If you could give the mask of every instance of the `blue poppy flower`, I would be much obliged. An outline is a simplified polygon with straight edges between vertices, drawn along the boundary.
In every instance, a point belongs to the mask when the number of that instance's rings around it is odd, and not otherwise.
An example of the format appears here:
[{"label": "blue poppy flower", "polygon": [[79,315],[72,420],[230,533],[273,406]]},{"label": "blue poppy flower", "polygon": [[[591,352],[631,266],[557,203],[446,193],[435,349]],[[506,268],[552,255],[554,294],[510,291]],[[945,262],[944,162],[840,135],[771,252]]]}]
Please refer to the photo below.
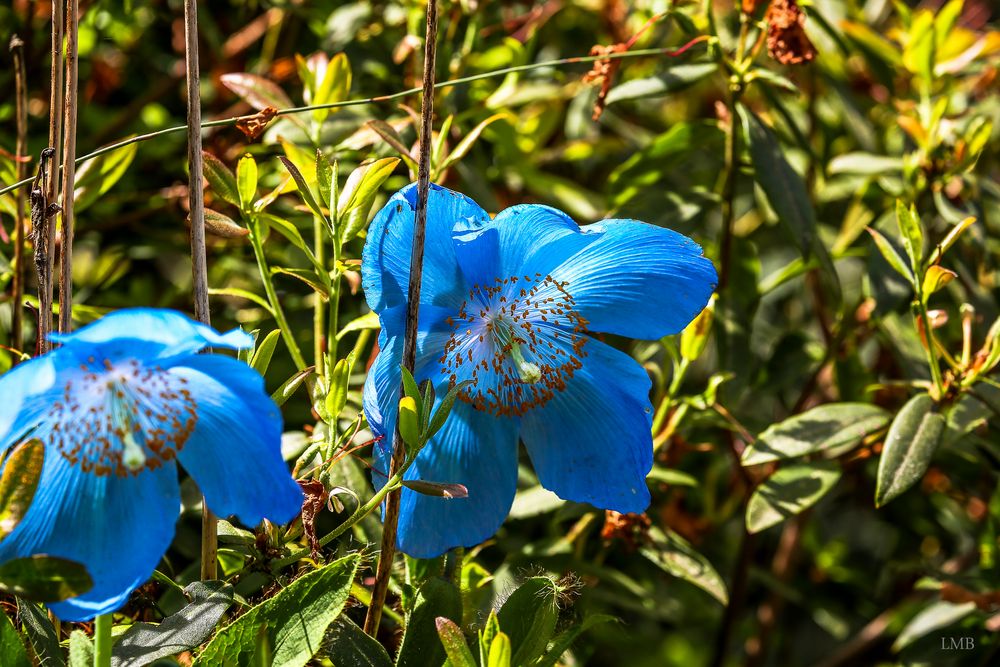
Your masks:
[{"label": "blue poppy flower", "polygon": [[282,419],[278,408],[265,392],[262,377],[243,362],[227,356],[197,353],[205,347],[239,349],[253,344],[249,335],[237,329],[223,335],[172,310],[130,309],[115,312],[74,333],[50,336],[63,345],[51,352],[21,364],[0,378],[0,453],[30,437],[45,443],[44,463],[36,496],[24,518],[0,544],[0,562],[41,552],[83,563],[95,584],[86,594],[50,606],[61,619],[78,622],[120,608],[133,590],[147,580],[172,541],[180,506],[177,460],[193,476],[215,514],[238,517],[245,525],[256,526],[264,517],[280,523],[293,519],[301,507],[302,494],[280,455]]},{"label": "blue poppy flower", "polygon": [[[542,485],[565,499],[623,512],[644,512],[651,499],[644,479],[652,467],[650,380],[643,368],[629,356],[592,336],[598,332],[651,340],[681,331],[706,305],[717,283],[716,270],[696,243],[673,231],[632,220],[606,220],[581,228],[565,214],[548,206],[524,205],[508,208],[492,219],[469,198],[436,185],[430,188],[415,373],[417,381],[431,380],[439,398],[453,385],[471,379],[443,429],[425,446],[405,476],[409,479],[465,484],[469,498],[443,499],[403,489],[398,543],[401,550],[417,557],[434,557],[452,547],[475,545],[494,534],[508,513],[516,488],[519,439],[524,443]],[[380,352],[369,372],[364,392],[366,417],[375,435],[376,484],[385,484],[397,408],[416,188],[412,184],[394,195],[372,222],[363,255],[362,274],[368,304],[381,318]]]}]

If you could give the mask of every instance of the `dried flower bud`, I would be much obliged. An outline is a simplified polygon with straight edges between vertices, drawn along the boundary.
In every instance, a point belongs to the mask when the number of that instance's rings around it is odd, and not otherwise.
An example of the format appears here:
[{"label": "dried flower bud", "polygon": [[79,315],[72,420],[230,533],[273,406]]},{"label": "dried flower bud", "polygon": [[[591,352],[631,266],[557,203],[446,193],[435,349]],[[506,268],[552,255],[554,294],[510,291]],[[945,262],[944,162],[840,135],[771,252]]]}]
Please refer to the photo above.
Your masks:
[{"label": "dried flower bud", "polygon": [[765,17],[768,23],[767,45],[770,56],[779,62],[786,65],[810,62],[815,58],[816,52],[804,29],[805,16],[794,0],[772,0]]}]

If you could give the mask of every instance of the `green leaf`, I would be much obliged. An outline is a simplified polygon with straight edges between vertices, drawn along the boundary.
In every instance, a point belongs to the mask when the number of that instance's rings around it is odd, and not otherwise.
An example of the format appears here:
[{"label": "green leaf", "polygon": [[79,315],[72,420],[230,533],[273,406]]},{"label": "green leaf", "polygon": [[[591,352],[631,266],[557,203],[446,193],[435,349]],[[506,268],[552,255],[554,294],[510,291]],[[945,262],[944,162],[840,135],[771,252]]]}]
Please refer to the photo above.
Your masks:
[{"label": "green leaf", "polygon": [[545,655],[536,663],[533,667],[555,667],[564,653],[569,649],[574,641],[583,633],[595,625],[608,622],[618,622],[618,618],[608,615],[596,614],[585,617],[582,623],[573,626],[557,635]]},{"label": "green leaf", "polygon": [[873,176],[879,176],[889,172],[900,172],[903,167],[903,158],[860,152],[852,152],[836,156],[827,165],[828,174],[835,175],[844,173],[851,174]]},{"label": "green leaf", "polygon": [[279,233],[292,243],[297,248],[303,252],[316,269],[319,275],[326,275],[326,270],[318,261],[310,248],[303,239],[299,230],[295,227],[293,223],[283,218],[265,213],[258,213],[257,218]]},{"label": "green leaf", "polygon": [[236,180],[240,207],[243,211],[248,212],[252,211],[256,195],[258,179],[258,168],[254,157],[247,152],[237,163]]},{"label": "green leaf", "polygon": [[840,467],[833,461],[814,461],[782,467],[755,489],[748,502],[746,514],[747,532],[756,533],[779,523],[790,517],[798,514],[813,505],[828,492],[839,479],[841,475]]},{"label": "green leaf", "polygon": [[501,630],[510,638],[510,643],[513,654],[512,665],[522,665],[532,663],[543,654],[554,634],[559,613],[558,604],[558,590],[554,581],[547,577],[532,577],[519,586],[504,603],[499,611],[498,616]]},{"label": "green leaf", "polygon": [[818,227],[813,208],[804,180],[787,161],[773,132],[751,111],[742,104],[737,107],[749,145],[756,181],[764,192],[771,206],[798,246],[805,260],[816,257],[826,277],[826,284],[839,302],[840,294],[838,277],[829,253],[818,237]]},{"label": "green leaf", "polygon": [[77,629],[72,632],[69,639],[69,667],[93,667],[94,663],[94,645],[92,640],[81,630]]},{"label": "green leaf", "polygon": [[216,625],[233,603],[233,587],[221,581],[193,582],[183,590],[190,601],[187,605],[158,624],[148,623],[134,623],[116,641],[112,650],[112,667],[139,667],[163,658],[196,648],[210,637]]},{"label": "green leaf", "polygon": [[356,331],[371,329],[379,329],[381,325],[378,315],[372,311],[358,317],[353,320],[343,327],[335,337],[338,341],[347,334]]},{"label": "green leaf", "polygon": [[500,631],[493,639],[490,645],[487,667],[511,667],[512,664],[520,664],[518,663],[512,663],[512,643],[509,637],[504,633]]},{"label": "green leaf", "polygon": [[462,159],[471,149],[474,144],[485,129],[494,122],[503,118],[511,118],[511,113],[504,111],[490,116],[479,123],[472,131],[465,135],[456,147],[447,157],[438,168],[439,173],[444,171]]},{"label": "green leaf", "polygon": [[[329,61],[324,71],[322,79],[317,82],[311,105],[331,104],[346,100],[350,91],[352,74],[346,54],[338,53]],[[324,121],[331,110],[327,109],[312,110],[314,120],[320,123]]]},{"label": "green leaf", "polygon": [[416,173],[417,167],[415,158],[410,154],[410,150],[406,145],[396,129],[391,125],[385,121],[378,119],[367,121],[366,126],[370,128],[399,153],[400,158],[405,161],[412,172]]},{"label": "green leaf", "polygon": [[889,429],[878,466],[875,505],[881,507],[901,494],[920,479],[926,471],[942,437],[946,421],[929,395],[920,393],[910,399],[895,417]]},{"label": "green leaf", "polygon": [[37,667],[63,667],[65,664],[63,656],[55,630],[49,618],[43,610],[37,604],[18,598],[17,606],[19,615],[24,625],[26,635],[37,660]]},{"label": "green leaf", "polygon": [[312,191],[302,172],[298,168],[290,159],[284,156],[278,156],[280,161],[282,162],[293,178],[303,200],[313,213],[318,217],[322,219],[326,219],[321,207],[316,200]]},{"label": "green leaf", "polygon": [[349,381],[353,366],[353,355],[349,355],[349,359],[341,359],[335,365],[330,377],[330,389],[326,399],[326,409],[334,423],[346,404],[349,386]]},{"label": "green leaf", "polygon": [[708,593],[723,605],[728,604],[728,594],[724,583],[716,570],[706,558],[695,550],[687,541],[672,531],[663,531],[655,526],[650,532],[652,544],[641,549],[640,553],[670,575],[686,580]]},{"label": "green leaf", "polygon": [[327,159],[320,149],[316,149],[315,167],[317,182],[317,189],[320,195],[321,200],[321,204],[329,210],[332,209],[331,199],[332,183],[334,176],[333,167]]},{"label": "green leaf", "polygon": [[32,439],[16,446],[9,454],[4,462],[0,476],[0,541],[10,534],[28,511],[38,485],[42,470],[45,452],[44,444],[39,439]]},{"label": "green leaf", "polygon": [[138,147],[138,143],[133,143],[86,161],[77,169],[74,182],[74,209],[78,212],[82,211],[98,200],[104,194],[126,173],[136,154]]},{"label": "green leaf", "polygon": [[817,407],[769,427],[757,439],[744,450],[741,461],[744,466],[756,465],[772,461],[798,457],[817,452],[833,450],[839,453],[855,446],[865,437],[885,427],[892,415],[877,406],[863,403],[833,403]]},{"label": "green leaf", "polygon": [[392,667],[393,663],[385,649],[378,641],[367,634],[345,615],[341,615],[330,627],[325,638],[326,653],[336,667]]},{"label": "green leaf", "polygon": [[917,640],[933,632],[951,626],[972,613],[977,609],[974,602],[968,602],[959,604],[943,601],[934,601],[914,616],[905,626],[893,644],[892,648],[894,652],[899,652]]},{"label": "green leaf", "polygon": [[273,317],[274,312],[269,303],[264,299],[258,295],[250,291],[238,288],[209,288],[208,293],[213,296],[226,296],[249,300],[262,308]]},{"label": "green leaf", "polygon": [[13,559],[0,565],[0,591],[15,595],[21,598],[41,602],[55,602],[83,594],[92,588],[93,582],[83,565],[66,559],[39,554],[33,556]]},{"label": "green leaf", "polygon": [[276,390],[272,393],[271,397],[275,402],[278,407],[282,406],[292,395],[297,389],[314,371],[314,367],[308,367],[295,373],[290,377]]},{"label": "green leaf", "polygon": [[405,396],[410,398],[414,401],[416,414],[419,415],[423,413],[422,396],[418,386],[410,370],[404,366],[401,366],[402,383]]},{"label": "green leaf", "polygon": [[901,200],[897,200],[895,209],[897,222],[901,233],[904,248],[910,260],[910,264],[914,275],[919,275],[920,267],[922,258],[923,236],[919,220],[914,210],[907,208]]},{"label": "green leaf", "polygon": [[944,287],[958,276],[955,272],[937,265],[931,265],[925,272],[921,293],[925,302],[930,296]]},{"label": "green leaf", "polygon": [[256,370],[261,376],[265,375],[270,364],[280,336],[280,330],[276,329],[268,333],[256,348],[250,362],[250,366]]},{"label": "green leaf", "polygon": [[714,317],[714,297],[709,303],[699,314],[681,333],[680,346],[681,357],[689,361],[693,361],[701,355],[707,343],[711,330]]},{"label": "green leaf", "polygon": [[207,151],[203,151],[203,168],[204,174],[213,192],[225,201],[236,206],[240,205],[238,188],[235,175],[220,159]]},{"label": "green leaf", "polygon": [[273,649],[274,664],[284,667],[303,667],[320,649],[323,636],[329,626],[340,614],[349,595],[359,561],[358,554],[352,554],[305,575],[294,581],[275,596],[256,606],[217,633],[198,658],[198,665],[249,665],[257,647],[257,632],[261,626],[266,626],[268,642]]},{"label": "green leaf", "polygon": [[271,267],[271,271],[272,275],[287,275],[295,278],[303,283],[314,291],[324,302],[329,300],[330,290],[324,279],[325,276],[319,274],[315,271],[307,269],[303,269],[280,267]]},{"label": "green leaf", "polygon": [[916,289],[916,281],[913,270],[906,263],[889,240],[874,228],[868,227],[867,230],[875,242],[878,249],[884,258],[895,271],[902,276]]},{"label": "green leaf", "polygon": [[436,622],[437,631],[448,658],[449,667],[476,667],[476,663],[463,634],[458,625],[446,617],[437,617]]},{"label": "green leaf", "polygon": [[399,164],[400,158],[383,158],[358,167],[350,174],[340,195],[337,203],[341,237],[343,242],[350,241],[366,226],[371,208],[380,189]]},{"label": "green leaf", "polygon": [[32,663],[21,637],[11,620],[4,612],[0,609],[0,665],[7,667],[31,667]]},{"label": "green leaf", "polygon": [[422,480],[405,480],[401,482],[403,486],[423,495],[445,498],[467,498],[469,494],[467,487],[461,484],[453,483],[434,482]]},{"label": "green leaf", "polygon": [[462,615],[462,605],[460,591],[449,581],[439,578],[430,578],[422,585],[417,595],[414,607],[406,627],[395,667],[425,667],[429,665],[441,665],[447,655],[437,633],[436,619],[441,616],[460,623]]},{"label": "green leaf", "polygon": [[618,102],[666,96],[684,89],[708,77],[718,70],[718,66],[714,63],[688,63],[673,67],[660,75],[653,77],[630,80],[612,88],[607,95],[606,103],[610,105]]}]

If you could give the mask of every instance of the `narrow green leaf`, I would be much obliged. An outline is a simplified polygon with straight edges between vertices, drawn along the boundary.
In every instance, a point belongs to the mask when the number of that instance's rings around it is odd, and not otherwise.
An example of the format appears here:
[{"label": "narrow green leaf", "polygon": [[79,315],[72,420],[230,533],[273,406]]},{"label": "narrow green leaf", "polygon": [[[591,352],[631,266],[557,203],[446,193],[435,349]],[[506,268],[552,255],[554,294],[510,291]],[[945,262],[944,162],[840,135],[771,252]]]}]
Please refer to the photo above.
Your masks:
[{"label": "narrow green leaf", "polygon": [[798,246],[805,260],[816,257],[822,269],[826,284],[831,292],[840,301],[839,279],[828,251],[818,236],[818,227],[813,208],[804,180],[787,161],[773,132],[751,111],[743,105],[738,105],[737,110],[740,116],[745,134],[749,142],[749,148],[754,167],[754,178],[766,195],[771,206]]},{"label": "narrow green leaf", "polygon": [[34,496],[40,479],[45,453],[44,443],[37,439],[32,439],[16,446],[9,454],[4,462],[0,476],[0,542],[11,533],[27,512]]},{"label": "narrow green leaf", "polygon": [[351,172],[338,198],[338,219],[340,224],[342,241],[346,242],[354,238],[366,225],[371,208],[380,189],[399,164],[400,158],[383,158],[360,166]]},{"label": "narrow green leaf", "polygon": [[402,485],[423,495],[445,498],[467,498],[469,494],[467,487],[461,484],[453,483],[432,482],[423,480],[403,480]]},{"label": "narrow green leaf", "polygon": [[0,609],[0,665],[7,667],[31,667],[32,663],[30,659],[26,648],[18,631],[8,616]]},{"label": "narrow green leaf", "polygon": [[291,396],[295,391],[314,371],[314,367],[309,367],[295,373],[282,384],[270,397],[274,400],[277,406],[282,406]]},{"label": "narrow green leaf", "polygon": [[910,265],[915,276],[919,274],[922,257],[923,236],[919,220],[914,211],[906,206],[901,200],[897,200],[895,209],[897,222],[905,250],[910,260]]},{"label": "narrow green leaf", "polygon": [[338,341],[343,338],[346,334],[356,331],[371,329],[379,329],[381,326],[377,313],[373,312],[369,312],[356,318],[343,327],[338,333],[336,337]]},{"label": "narrow green leaf", "polygon": [[207,232],[215,236],[222,238],[242,238],[248,236],[250,232],[247,228],[241,226],[234,220],[225,214],[206,208],[204,211],[204,221]]},{"label": "narrow green leaf", "polygon": [[196,664],[204,667],[227,664],[248,664],[258,648],[258,632],[261,627],[266,627],[267,642],[273,651],[273,664],[285,667],[303,667],[319,651],[326,630],[340,614],[349,595],[359,561],[358,554],[352,554],[298,578],[275,596],[256,606],[217,633],[200,655]]},{"label": "narrow green leaf", "polygon": [[254,157],[247,152],[240,159],[237,164],[236,179],[239,198],[239,204],[241,209],[246,212],[252,211],[255,200],[258,180],[258,168]]},{"label": "narrow green leaf", "polygon": [[452,583],[440,578],[430,578],[422,585],[417,595],[413,610],[409,617],[395,667],[423,667],[442,664],[446,656],[444,648],[437,634],[436,620],[441,616],[460,623],[462,615],[462,604],[460,592]]},{"label": "narrow green leaf", "polygon": [[876,506],[881,507],[901,494],[919,480],[926,471],[941,439],[946,423],[944,415],[937,411],[936,405],[928,394],[918,394],[910,399],[895,417],[889,429],[879,463],[875,499]]},{"label": "narrow green leaf", "polygon": [[138,149],[138,144],[133,143],[87,161],[82,164],[77,170],[74,183],[75,211],[80,212],[87,208],[113,187],[116,182],[124,175],[133,161]]},{"label": "narrow green leaf", "polygon": [[927,298],[944,287],[958,276],[955,272],[937,265],[931,265],[925,272],[922,288],[922,295],[926,303]]},{"label": "narrow green leaf", "polygon": [[641,549],[640,553],[670,575],[686,580],[708,593],[723,605],[728,604],[728,595],[725,585],[718,573],[708,560],[681,537],[672,531],[664,531],[655,527],[650,531],[651,545]]},{"label": "narrow green leaf", "polygon": [[421,393],[417,384],[411,372],[405,366],[401,366],[402,383],[404,390],[404,395],[414,400],[416,413],[421,414],[423,410]]},{"label": "narrow green leaf", "polygon": [[578,637],[592,627],[599,624],[610,622],[620,622],[616,617],[602,614],[587,615],[583,621],[558,634],[544,656],[536,663],[533,667],[555,667],[563,655]]},{"label": "narrow green leaf", "polygon": [[446,617],[437,617],[436,622],[437,631],[448,658],[450,667],[476,667],[476,663],[463,634],[458,625]]},{"label": "narrow green leaf", "polygon": [[823,451],[842,452],[857,445],[865,437],[885,427],[892,415],[877,406],[863,403],[833,403],[817,407],[769,427],[751,444],[744,450],[741,461],[744,466],[756,465],[776,460],[792,458]]},{"label": "narrow green leaf", "polygon": [[490,645],[488,661],[488,667],[512,667],[512,662],[512,643],[509,637],[504,633],[500,631],[493,639]]},{"label": "narrow green leaf", "polygon": [[325,638],[326,654],[334,663],[336,667],[392,667],[393,663],[385,649],[379,642],[367,634],[345,615],[341,615],[330,627]]},{"label": "narrow green leaf", "polygon": [[680,91],[708,77],[718,70],[718,66],[714,63],[688,63],[672,67],[662,74],[654,77],[635,79],[625,82],[612,88],[607,95],[606,102],[609,105],[624,101],[661,97]]},{"label": "narrow green leaf", "polygon": [[867,230],[872,237],[879,251],[892,268],[905,279],[916,289],[916,281],[913,270],[906,263],[889,240],[874,228],[868,227]]},{"label": "narrow green leaf", "polygon": [[892,649],[898,653],[917,640],[933,632],[943,630],[975,612],[977,606],[972,601],[959,604],[945,601],[936,601],[931,603],[914,616],[904,627],[893,644]]},{"label": "narrow green leaf", "polygon": [[51,621],[42,608],[34,603],[19,598],[17,604],[19,616],[24,625],[26,635],[37,660],[38,667],[63,667],[65,664],[56,633]]},{"label": "narrow green leaf", "polygon": [[417,168],[416,161],[410,153],[410,151],[395,128],[388,123],[384,121],[376,119],[368,122],[366,126],[370,128],[377,134],[387,143],[398,152],[401,159],[406,162],[411,171],[416,172]]},{"label": "narrow green leaf", "polygon": [[782,467],[755,489],[747,505],[746,522],[748,532],[757,533],[802,512],[813,505],[827,493],[841,477],[840,467],[834,462],[821,460]]},{"label": "narrow green leaf", "polygon": [[203,158],[204,174],[213,192],[225,201],[236,206],[240,205],[238,188],[235,175],[220,159],[207,151],[203,151]]},{"label": "narrow green leaf", "polygon": [[332,208],[331,199],[332,180],[334,175],[332,166],[320,149],[316,149],[316,157],[315,166],[317,181],[317,188],[320,195],[321,202],[328,210]]},{"label": "narrow green leaf", "polygon": [[262,308],[273,317],[274,312],[269,303],[258,295],[250,291],[238,288],[209,288],[208,293],[213,296],[225,296],[249,300]]},{"label": "narrow green leaf", "polygon": [[323,276],[312,270],[281,267],[271,267],[271,271],[272,275],[287,275],[295,278],[311,288],[324,301],[328,301],[330,296],[330,288],[326,283]]},{"label": "narrow green leaf", "polygon": [[465,135],[459,143],[438,168],[438,172],[442,172],[462,159],[471,149],[474,144],[485,129],[491,124],[502,118],[509,118],[511,114],[505,111],[490,116],[479,123],[472,131]]},{"label": "narrow green leaf", "polygon": [[251,359],[250,366],[256,370],[262,376],[266,374],[270,364],[280,336],[280,330],[275,329],[266,335],[257,347]]},{"label": "narrow green leaf", "polygon": [[316,269],[318,274],[326,275],[326,269],[319,263],[312,250],[306,243],[303,238],[300,231],[295,227],[293,223],[283,218],[266,213],[256,214],[260,221],[266,223],[270,228],[275,230],[287,239],[297,248],[303,252]]},{"label": "narrow green leaf", "polygon": [[302,173],[291,160],[284,156],[278,156],[281,161],[294,179],[302,199],[314,214],[321,219],[325,219],[325,215],[315,198],[309,185]]},{"label": "narrow green leaf", "polygon": [[509,638],[513,654],[512,665],[524,665],[532,663],[543,654],[554,634],[559,613],[558,604],[558,590],[554,581],[547,577],[532,577],[519,586],[504,603],[498,614],[500,628]]}]

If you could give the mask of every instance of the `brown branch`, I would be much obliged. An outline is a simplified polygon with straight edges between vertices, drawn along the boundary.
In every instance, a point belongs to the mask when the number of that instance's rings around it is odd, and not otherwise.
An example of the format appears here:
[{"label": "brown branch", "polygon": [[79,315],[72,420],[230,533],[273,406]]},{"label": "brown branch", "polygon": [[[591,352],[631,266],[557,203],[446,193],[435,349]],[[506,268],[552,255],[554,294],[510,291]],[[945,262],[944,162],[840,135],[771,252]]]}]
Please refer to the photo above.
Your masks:
[{"label": "brown branch", "polygon": [[[49,215],[47,208],[41,223],[44,229],[35,229],[36,247],[36,258],[41,251],[41,262],[37,262],[39,275],[39,301],[37,347],[40,354],[47,352],[50,347],[48,336],[52,329],[53,282],[52,278],[54,266],[56,214]],[[64,15],[61,0],[52,0],[50,93],[48,146],[55,147],[61,146],[63,97],[63,63]],[[47,204],[53,204],[59,200],[58,176],[61,162],[60,154],[55,150],[47,180],[42,183]],[[40,164],[40,169],[44,169],[44,165]]]},{"label": "brown branch", "polygon": [[[203,189],[203,166],[201,132],[200,83],[197,12],[197,0],[185,0],[184,9],[185,41],[185,60],[187,87],[187,136],[189,171],[189,184],[188,189],[191,232],[191,244],[194,308],[196,319],[207,325],[211,324],[208,295],[207,266]],[[216,518],[209,508],[203,495],[201,561],[201,580],[217,579],[218,542]]]},{"label": "brown branch", "polygon": [[65,166],[62,173],[62,229],[59,301],[59,332],[68,332],[72,330],[73,283],[72,272],[74,229],[75,171],[77,127],[78,93],[78,35],[79,7],[78,0],[66,0],[66,26],[67,30],[65,67],[64,130],[62,154],[62,162]]},{"label": "brown branch", "polygon": [[[13,236],[14,250],[14,271],[12,289],[12,327],[11,346],[19,352],[23,352],[23,305],[25,273],[24,268],[25,234],[25,195],[23,190],[19,190],[15,198],[16,216]],[[15,34],[11,39],[9,47],[13,60],[15,83],[16,111],[16,138],[15,157],[17,180],[23,180],[27,175],[27,91],[26,68],[24,56],[25,43]],[[19,357],[14,356],[15,364]]]},{"label": "brown branch", "polygon": [[[428,196],[430,181],[430,163],[437,32],[437,0],[430,0],[427,6],[420,136],[419,145],[417,199],[411,252],[406,325],[403,354],[403,366],[412,372],[415,364],[416,345]],[[372,598],[365,621],[364,631],[373,637],[378,631],[395,553],[401,492],[396,488],[387,497],[380,554]],[[394,447],[388,476],[391,480],[403,465],[406,457],[405,447],[399,431],[399,419],[397,419],[394,437]]]}]

